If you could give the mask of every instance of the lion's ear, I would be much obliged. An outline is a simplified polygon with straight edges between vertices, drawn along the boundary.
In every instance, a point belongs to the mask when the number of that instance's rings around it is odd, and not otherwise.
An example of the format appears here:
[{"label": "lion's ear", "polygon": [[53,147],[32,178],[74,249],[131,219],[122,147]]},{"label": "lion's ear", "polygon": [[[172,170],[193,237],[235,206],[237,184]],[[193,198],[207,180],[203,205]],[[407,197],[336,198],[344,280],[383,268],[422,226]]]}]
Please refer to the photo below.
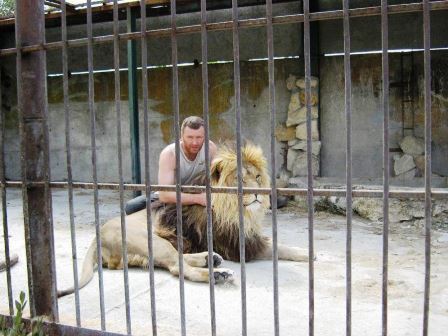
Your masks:
[{"label": "lion's ear", "polygon": [[223,159],[221,158],[218,158],[214,159],[211,165],[211,171],[210,169],[211,177],[211,182],[214,184],[216,184],[219,180],[222,169],[222,165]]}]

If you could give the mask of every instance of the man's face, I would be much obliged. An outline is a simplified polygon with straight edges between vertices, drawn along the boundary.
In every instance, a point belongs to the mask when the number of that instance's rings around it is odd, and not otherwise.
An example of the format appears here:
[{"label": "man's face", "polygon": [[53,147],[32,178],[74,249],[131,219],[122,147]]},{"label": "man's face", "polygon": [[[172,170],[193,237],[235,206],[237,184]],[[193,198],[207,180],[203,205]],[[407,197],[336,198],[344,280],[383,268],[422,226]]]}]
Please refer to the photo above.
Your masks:
[{"label": "man's face", "polygon": [[199,129],[195,130],[187,126],[186,128],[185,126],[182,136],[183,146],[185,151],[191,154],[197,154],[201,149],[204,142],[205,136],[205,132],[204,127],[201,126]]}]

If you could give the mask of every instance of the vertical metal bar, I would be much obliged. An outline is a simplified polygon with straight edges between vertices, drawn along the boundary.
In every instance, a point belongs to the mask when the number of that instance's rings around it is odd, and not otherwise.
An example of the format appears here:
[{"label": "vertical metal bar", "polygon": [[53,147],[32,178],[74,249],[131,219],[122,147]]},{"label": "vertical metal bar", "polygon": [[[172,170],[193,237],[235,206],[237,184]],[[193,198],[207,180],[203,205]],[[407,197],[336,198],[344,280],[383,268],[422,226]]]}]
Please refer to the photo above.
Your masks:
[{"label": "vertical metal bar", "polygon": [[305,95],[307,136],[307,178],[308,186],[307,191],[308,219],[309,227],[308,231],[309,247],[309,334],[310,336],[314,335],[314,237],[314,225],[313,184],[312,158],[311,109],[311,96],[310,98],[311,90],[310,81],[311,71],[310,48],[310,21],[309,17],[310,13],[309,8],[309,0],[304,0],[303,4],[304,20],[304,44],[305,78]]},{"label": "vertical metal bar", "polygon": [[[137,40],[128,40],[127,43],[128,77],[128,100],[130,124],[131,146],[132,176],[132,182],[137,184],[141,183],[140,155],[139,130],[138,94],[137,81]],[[127,31],[132,32],[136,31],[136,12],[129,6],[126,7],[127,17]],[[142,193],[139,191],[134,191],[134,197],[138,196]]]},{"label": "vertical metal bar", "polygon": [[[57,302],[53,228],[51,201],[49,157],[49,140],[47,120],[48,116],[46,82],[46,54],[44,50],[31,53],[24,58],[20,49],[23,45],[41,44],[45,43],[44,4],[40,1],[33,0],[16,1],[16,46],[18,50],[17,57],[17,81],[19,120],[21,140],[21,163],[22,169],[24,221],[27,258],[30,310],[32,316],[45,315],[51,320],[58,321],[58,309]],[[29,186],[27,182],[43,182],[42,185]]]},{"label": "vertical metal bar", "polygon": [[351,103],[351,65],[350,54],[351,50],[350,35],[349,10],[349,0],[343,0],[343,21],[344,43],[344,57],[345,91],[345,104],[346,126],[346,210],[347,227],[346,238],[346,336],[350,336],[351,334],[352,291],[352,264],[351,260],[352,254],[352,151],[351,144],[352,146]]},{"label": "vertical metal bar", "polygon": [[213,261],[213,236],[212,215],[210,175],[210,164],[209,141],[209,101],[208,92],[209,88],[208,75],[208,54],[207,31],[206,27],[207,23],[206,0],[201,0],[201,35],[202,57],[202,73],[203,95],[203,116],[205,127],[205,140],[204,144],[205,148],[206,184],[206,200],[207,222],[208,263],[209,271],[210,306],[211,318],[211,330],[212,336],[216,336],[216,323],[215,300],[214,282]]},{"label": "vertical metal bar", "polygon": [[1,70],[0,73],[0,128],[1,132],[0,141],[0,180],[2,184],[1,188],[2,208],[2,221],[3,225],[4,247],[5,251],[6,273],[7,287],[8,297],[9,311],[10,315],[14,315],[14,310],[12,290],[11,273],[11,263],[9,245],[9,239],[7,211],[6,179],[5,174],[4,146],[5,132],[5,128],[2,105],[1,78]]},{"label": "vertical metal bar", "polygon": [[101,330],[102,328],[103,332],[106,328],[105,323],[105,311],[104,298],[103,277],[101,243],[98,201],[98,188],[96,146],[96,118],[94,102],[94,89],[93,66],[93,48],[92,15],[91,0],[87,0],[87,24],[88,46],[88,103],[91,125],[91,144],[92,166],[93,175],[94,195],[95,228],[96,234],[97,257],[100,300]]},{"label": "vertical metal bar", "polygon": [[115,100],[115,106],[117,122],[117,144],[118,166],[119,181],[120,213],[121,232],[122,240],[122,256],[124,283],[125,300],[126,320],[127,334],[131,336],[131,327],[130,304],[129,287],[128,264],[128,255],[127,248],[125,210],[124,212],[123,177],[122,140],[121,126],[120,89],[120,61],[119,36],[118,5],[118,1],[114,0],[113,5],[113,19],[114,41],[114,78]]},{"label": "vertical metal bar", "polygon": [[73,274],[74,278],[76,321],[77,327],[81,326],[80,312],[79,289],[77,259],[76,236],[76,229],[74,221],[73,189],[73,184],[71,160],[70,121],[68,77],[68,52],[67,39],[66,0],[61,0],[61,7],[62,11],[61,20],[61,29],[63,45],[62,50],[63,85],[64,112],[65,122],[66,159],[67,167],[68,196],[69,202],[70,230],[71,238],[72,260]]},{"label": "vertical metal bar", "polygon": [[157,336],[156,306],[155,299],[154,268],[153,247],[153,236],[150,200],[148,196],[151,194],[151,186],[149,162],[149,132],[148,127],[149,123],[148,112],[148,87],[147,64],[147,50],[146,27],[146,0],[140,0],[141,18],[141,47],[142,81],[143,105],[145,153],[145,183],[147,199],[147,204],[146,208],[147,214],[148,249],[149,261],[149,273],[151,305],[152,336]]},{"label": "vertical metal bar", "polygon": [[[176,24],[176,0],[171,0],[171,37],[172,63],[173,67],[172,70],[173,90],[172,99],[174,115],[175,147],[176,167],[180,167],[180,143],[179,120],[179,99],[178,76],[178,54],[177,47]],[[181,323],[181,335],[186,336],[185,309],[184,278],[183,251],[183,241],[182,218],[181,189],[181,182],[180,169],[176,169],[176,199],[177,221],[177,240],[179,259],[179,283],[180,301]]]},{"label": "vertical metal bar", "polygon": [[272,254],[273,264],[273,286],[274,332],[276,336],[280,335],[279,326],[279,298],[278,275],[278,259],[277,208],[277,197],[276,180],[275,176],[276,172],[276,153],[275,132],[276,120],[275,115],[276,111],[275,94],[274,41],[272,19],[272,0],[266,0],[266,7],[267,29],[268,59],[269,102],[270,120],[271,142],[271,199],[272,221],[272,240],[273,250]]},{"label": "vertical metal bar", "polygon": [[382,98],[383,120],[383,241],[382,292],[382,335],[386,336],[388,332],[388,247],[389,225],[389,173],[390,169],[389,148],[389,71],[388,48],[388,14],[387,9],[388,5],[387,0],[381,0],[382,52],[382,73],[383,93]]},{"label": "vertical metal bar", "polygon": [[241,303],[242,307],[241,311],[242,317],[242,335],[247,336],[247,311],[246,288],[246,276],[245,253],[245,234],[243,210],[243,195],[242,172],[242,155],[241,150],[242,146],[241,125],[241,112],[240,103],[241,99],[240,88],[240,62],[239,39],[238,7],[237,0],[232,0],[233,40],[234,75],[235,114],[236,122],[236,138],[237,160],[237,175],[238,181],[237,192],[239,216],[239,240],[240,256],[241,278]]},{"label": "vertical metal bar", "polygon": [[431,100],[431,65],[430,42],[430,15],[429,0],[423,0],[423,7],[424,53],[424,84],[425,126],[425,279],[424,302],[423,331],[424,336],[428,336],[429,302],[430,295],[431,255],[431,226],[432,222],[431,185],[432,166],[431,163],[431,139],[432,135]]}]

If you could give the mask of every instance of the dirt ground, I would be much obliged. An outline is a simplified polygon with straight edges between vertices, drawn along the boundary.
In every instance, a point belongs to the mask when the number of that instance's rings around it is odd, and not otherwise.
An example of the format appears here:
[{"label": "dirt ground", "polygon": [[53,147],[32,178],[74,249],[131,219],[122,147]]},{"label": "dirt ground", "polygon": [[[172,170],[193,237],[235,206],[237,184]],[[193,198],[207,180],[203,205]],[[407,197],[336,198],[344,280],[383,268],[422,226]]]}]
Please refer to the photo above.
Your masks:
[{"label": "dirt ground", "polygon": [[[424,257],[424,236],[420,229],[392,224],[389,245],[389,335],[421,335],[423,320]],[[315,215],[314,233],[316,254],[315,269],[315,335],[345,335],[345,252],[346,218],[321,212]],[[381,225],[355,217],[353,221],[352,256],[352,335],[381,335],[382,231]],[[281,335],[308,335],[308,264],[279,261],[279,306]],[[247,335],[272,335],[274,331],[273,312],[272,261],[258,261],[246,264],[247,282]],[[429,334],[435,336],[448,334],[448,231],[433,231],[432,236]],[[73,283],[67,191],[54,191],[53,196],[57,282],[59,289],[69,286]],[[180,335],[179,280],[163,270],[155,270],[157,327],[159,335]],[[233,284],[217,285],[215,289],[217,330],[218,335],[241,335],[240,264],[225,261],[223,266],[235,270],[236,279]],[[19,254],[19,263],[12,269],[13,291],[16,298],[27,286],[21,195],[19,190],[8,190],[7,199],[11,253]],[[132,333],[136,335],[151,335],[149,276],[148,270],[130,269],[129,274]],[[185,281],[186,329],[188,335],[211,335],[209,285]],[[126,332],[123,272],[104,270],[104,278],[107,331]],[[94,218],[93,195],[90,191],[76,191],[75,196],[75,217],[79,270],[86,250],[94,236]],[[279,242],[293,246],[308,247],[307,213],[295,205],[279,210],[278,219]],[[98,279],[96,273],[93,281],[80,292],[82,327],[100,328]],[[119,214],[119,194],[109,191],[100,191],[100,223]],[[61,324],[75,324],[74,294],[58,300]],[[8,314],[5,272],[0,274],[0,313]],[[268,213],[264,222],[264,232],[271,236],[271,217]],[[3,235],[1,240],[0,257],[4,254]]]}]

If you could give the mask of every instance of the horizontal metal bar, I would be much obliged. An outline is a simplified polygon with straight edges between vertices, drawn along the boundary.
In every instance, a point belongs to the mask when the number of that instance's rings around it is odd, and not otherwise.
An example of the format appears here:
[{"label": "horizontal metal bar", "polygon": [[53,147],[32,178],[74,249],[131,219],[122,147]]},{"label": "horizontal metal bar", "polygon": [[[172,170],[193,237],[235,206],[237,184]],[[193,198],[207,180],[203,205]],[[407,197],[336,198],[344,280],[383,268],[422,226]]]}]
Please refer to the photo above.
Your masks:
[{"label": "horizontal metal bar", "polygon": [[[404,190],[392,189],[389,194],[389,198],[405,198],[424,199],[425,195],[425,188],[412,188],[412,190]],[[364,197],[379,198],[383,197],[383,189],[364,189],[362,190],[352,190],[352,197]],[[331,196],[346,197],[346,189],[322,189],[316,188],[312,190],[314,196]],[[276,188],[278,195],[292,196],[296,195],[301,196],[306,196],[307,192],[307,188]],[[431,196],[432,199],[448,199],[448,189],[432,189]],[[212,193],[232,193],[237,194],[238,187],[211,187]],[[180,191],[194,193],[205,192],[206,186],[186,186],[182,185]],[[243,193],[271,194],[271,188],[243,188]],[[177,186],[171,185],[150,185],[152,191],[175,191]],[[146,191],[146,184],[123,184],[124,190],[132,191],[137,190]],[[105,190],[119,190],[119,183],[98,183],[98,189]],[[94,184],[85,182],[73,182],[73,189],[94,189]],[[54,189],[68,189],[68,182],[51,182],[50,187]],[[6,181],[6,188],[21,188],[23,183],[19,181]],[[26,185],[31,186],[41,185],[40,182],[30,182]],[[4,186],[0,181],[0,187]]]},{"label": "horizontal metal bar", "polygon": [[[423,7],[421,3],[392,5],[388,6],[388,14],[397,14],[417,12],[421,12]],[[319,21],[339,19],[343,18],[343,10],[336,10],[330,11],[310,13],[310,21]],[[377,16],[381,15],[381,6],[370,7],[351,9],[349,11],[350,18],[373,16]],[[27,46],[20,49],[24,53],[42,50],[55,50],[62,49],[64,42],[60,41]],[[292,15],[276,16],[272,18],[273,25],[303,23],[303,14],[296,14]],[[263,27],[267,25],[267,18],[258,18],[254,19],[246,19],[237,21],[239,28],[250,28]],[[225,22],[209,23],[206,26],[207,31],[219,31],[232,29],[232,21],[223,21]],[[186,26],[176,28],[176,35],[182,35],[201,32],[201,24],[196,25]],[[146,30],[146,37],[166,37],[171,36],[171,28],[163,28],[165,29]],[[448,0],[430,2],[429,6],[431,11],[440,10],[448,10]],[[106,43],[112,43],[114,39],[114,35],[106,35],[102,36],[93,37],[92,44],[94,45]],[[119,34],[119,40],[122,41],[140,39],[142,35],[141,32]],[[88,38],[68,40],[67,47],[79,47],[86,46],[88,42]],[[5,56],[17,54],[17,48],[10,48],[8,49],[0,49],[0,57]]]},{"label": "horizontal metal bar", "polygon": [[[71,326],[55,323],[48,322],[44,321],[42,324],[45,335],[52,336],[57,336],[61,335],[68,336],[122,336],[122,334],[96,330],[78,327]],[[0,317],[5,319],[6,323],[6,327],[10,327],[12,325],[14,317],[0,314]],[[23,323],[24,322],[26,330],[30,331],[30,325],[31,323],[29,319],[22,318]]]}]

